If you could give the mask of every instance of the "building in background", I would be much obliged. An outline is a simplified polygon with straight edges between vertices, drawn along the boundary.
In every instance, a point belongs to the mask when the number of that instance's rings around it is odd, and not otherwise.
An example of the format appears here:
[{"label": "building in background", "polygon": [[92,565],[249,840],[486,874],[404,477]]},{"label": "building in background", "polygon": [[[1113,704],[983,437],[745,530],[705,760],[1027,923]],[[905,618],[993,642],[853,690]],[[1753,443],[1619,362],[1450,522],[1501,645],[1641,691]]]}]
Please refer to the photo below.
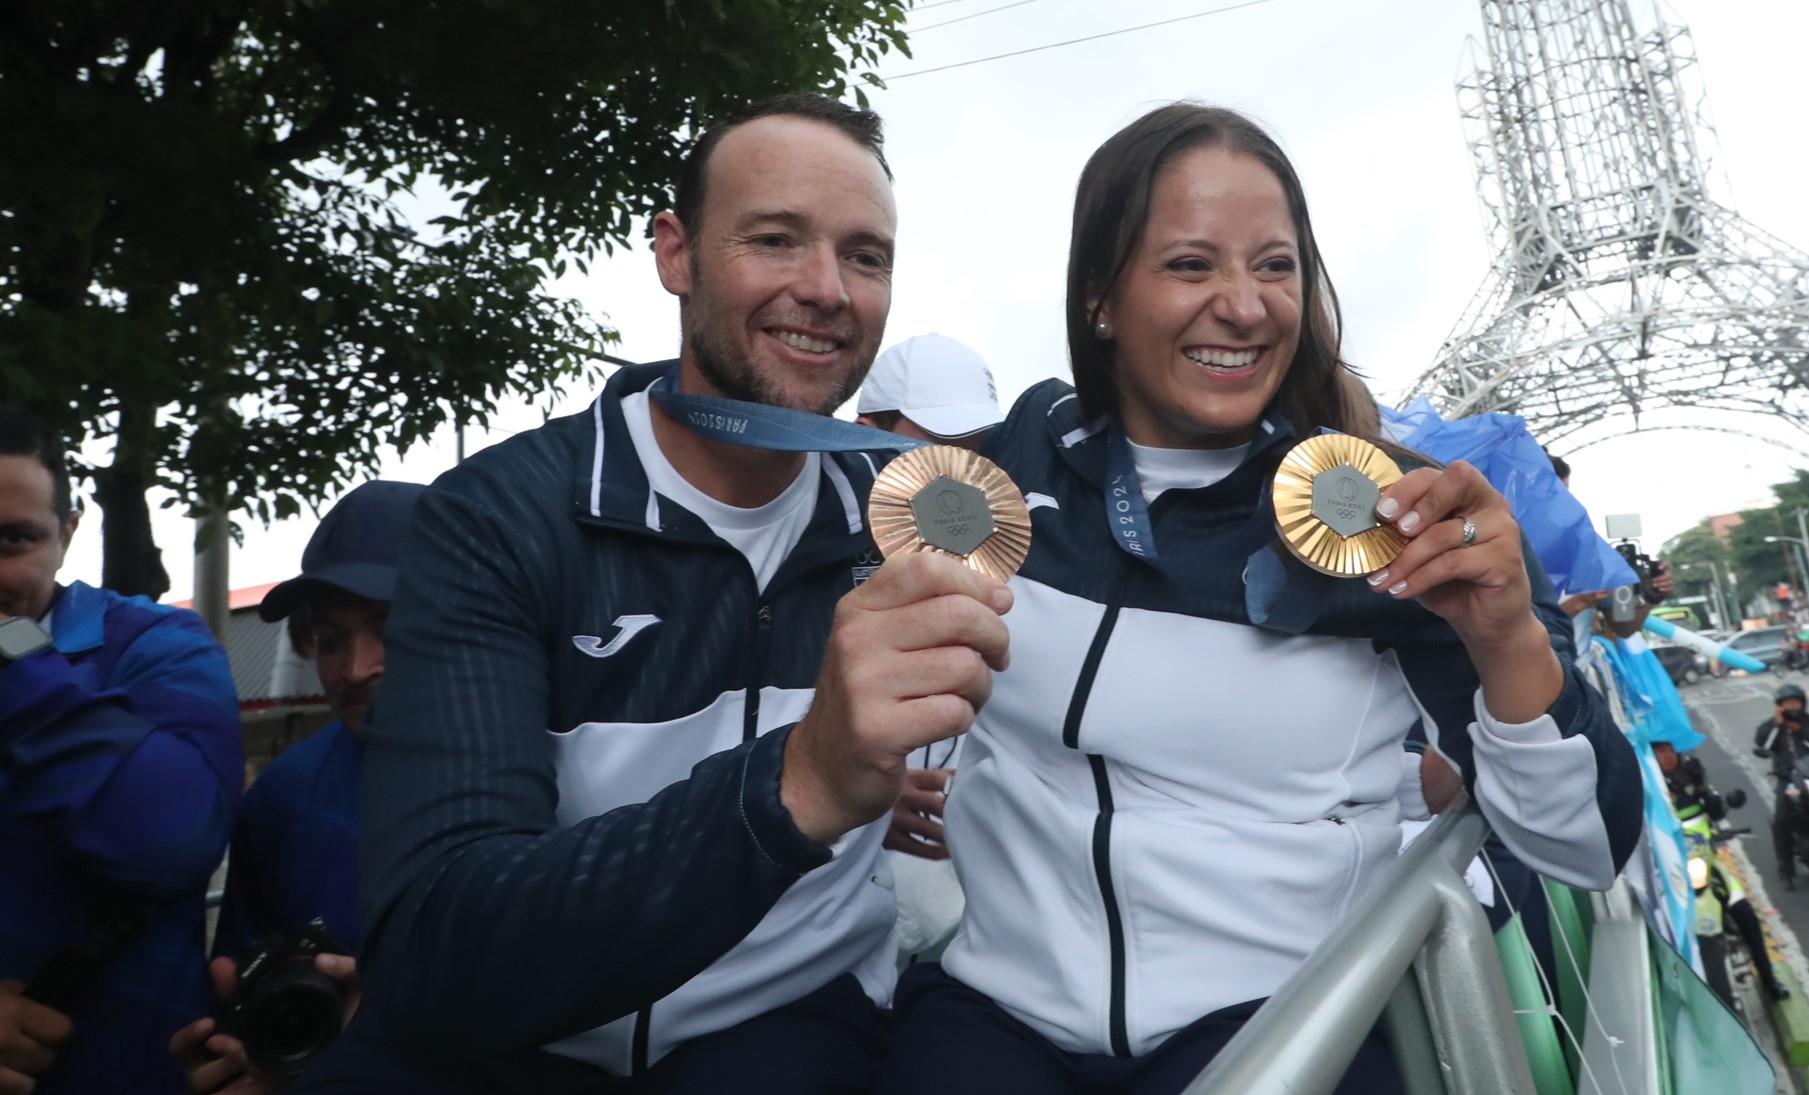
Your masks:
[{"label": "building in background", "polygon": [[[229,617],[224,643],[238,695],[247,764],[254,772],[277,754],[333,720],[312,662],[295,651],[285,622],[265,622],[256,610],[276,582],[232,591],[229,598]],[[186,600],[177,607],[192,607]]]}]

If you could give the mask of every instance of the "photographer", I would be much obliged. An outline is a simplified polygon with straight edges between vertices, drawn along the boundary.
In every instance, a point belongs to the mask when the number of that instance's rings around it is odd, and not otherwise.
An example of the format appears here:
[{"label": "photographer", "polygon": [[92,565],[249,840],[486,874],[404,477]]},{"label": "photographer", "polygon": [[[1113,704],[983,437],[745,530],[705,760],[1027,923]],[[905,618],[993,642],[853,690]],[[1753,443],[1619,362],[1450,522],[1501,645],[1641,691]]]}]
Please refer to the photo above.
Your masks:
[{"label": "photographer", "polygon": [[162,1050],[170,1032],[207,1003],[202,946],[205,888],[223,853],[239,801],[243,762],[236,694],[224,653],[195,613],[55,578],[78,524],[63,444],[45,425],[15,408],[0,404],[0,849],[0,1093],[158,1095],[182,1091],[182,1076]]},{"label": "photographer", "polygon": [[[1619,539],[1612,545],[1632,570],[1638,581],[1634,585],[1570,593],[1559,601],[1560,608],[1573,619],[1586,611],[1599,608],[1608,632],[1621,639],[1627,639],[1638,633],[1652,608],[1667,601],[1674,592],[1674,580],[1670,573],[1670,565],[1646,555],[1633,539]],[[1559,480],[1569,488],[1572,467],[1564,459],[1546,451],[1546,456]],[[1617,596],[1621,589],[1629,590],[1630,600]],[[1586,630],[1577,634],[1582,642]]]},{"label": "photographer", "polygon": [[1773,833],[1779,873],[1787,890],[1795,890],[1794,814],[1801,805],[1802,793],[1794,778],[1796,761],[1805,755],[1805,690],[1797,684],[1784,684],[1774,693],[1775,715],[1761,722],[1755,732],[1755,754],[1770,759],[1777,792],[1773,814]]},{"label": "photographer", "polygon": [[[394,588],[400,541],[422,486],[377,480],[354,489],[329,510],[304,550],[302,574],[271,589],[258,610],[267,622],[289,618],[298,651],[313,657],[324,693],[337,720],[273,759],[252,785],[233,837],[230,865],[209,976],[226,1012],[220,1020],[200,1018],[176,1034],[169,1047],[183,1063],[192,1092],[262,1095],[304,1069],[358,1007],[355,953],[361,941],[357,904],[358,813],[363,721],[384,671],[383,633]],[[280,1011],[281,1027],[267,1032],[264,1018]],[[280,977],[288,996],[272,993]],[[324,979],[305,977],[307,963]]]}]

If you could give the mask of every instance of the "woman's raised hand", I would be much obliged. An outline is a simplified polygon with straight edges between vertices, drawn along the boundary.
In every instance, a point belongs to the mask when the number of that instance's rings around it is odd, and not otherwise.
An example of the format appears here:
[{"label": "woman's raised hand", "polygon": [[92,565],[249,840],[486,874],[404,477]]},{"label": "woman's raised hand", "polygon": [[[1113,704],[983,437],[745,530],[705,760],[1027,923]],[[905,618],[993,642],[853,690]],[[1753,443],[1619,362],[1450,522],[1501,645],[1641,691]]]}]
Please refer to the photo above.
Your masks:
[{"label": "woman's raised hand", "polygon": [[1408,473],[1384,493],[1376,512],[1410,539],[1399,558],[1366,579],[1373,588],[1395,598],[1414,598],[1451,624],[1468,649],[1482,679],[1486,704],[1494,717],[1510,722],[1527,722],[1544,712],[1562,687],[1562,671],[1550,647],[1550,636],[1531,610],[1531,590],[1524,560],[1520,529],[1506,500],[1473,465],[1458,460],[1443,469],[1420,468]]}]

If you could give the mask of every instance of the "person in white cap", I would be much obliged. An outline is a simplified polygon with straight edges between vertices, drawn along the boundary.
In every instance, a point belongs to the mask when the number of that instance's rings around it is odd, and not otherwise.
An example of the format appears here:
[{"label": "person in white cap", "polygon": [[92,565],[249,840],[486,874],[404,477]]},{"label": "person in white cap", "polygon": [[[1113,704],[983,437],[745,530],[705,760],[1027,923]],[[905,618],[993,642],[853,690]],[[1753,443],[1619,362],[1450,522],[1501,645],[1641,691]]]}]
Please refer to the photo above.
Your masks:
[{"label": "person in white cap", "polygon": [[[858,395],[857,422],[893,433],[977,451],[990,429],[1003,420],[991,371],[978,352],[952,338],[930,332],[904,340],[877,357]],[[892,854],[899,919],[894,936],[902,961],[934,960],[953,932],[965,902],[943,842],[942,803],[957,762],[959,738],[914,751],[884,845]]]},{"label": "person in white cap", "polygon": [[928,333],[902,341],[878,356],[860,390],[857,406],[857,422],[906,436],[977,450],[986,433],[1005,417],[999,408],[992,374],[983,358],[968,346],[940,334]]}]

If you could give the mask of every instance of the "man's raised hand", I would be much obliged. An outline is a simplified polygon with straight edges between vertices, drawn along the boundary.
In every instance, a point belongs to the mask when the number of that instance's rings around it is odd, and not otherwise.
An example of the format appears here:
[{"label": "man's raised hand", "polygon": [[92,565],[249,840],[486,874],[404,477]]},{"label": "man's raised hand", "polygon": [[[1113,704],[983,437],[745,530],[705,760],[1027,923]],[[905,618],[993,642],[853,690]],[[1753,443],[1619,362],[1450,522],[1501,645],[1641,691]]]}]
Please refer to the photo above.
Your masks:
[{"label": "man's raised hand", "polygon": [[926,745],[966,732],[991,693],[991,673],[1008,665],[1008,633],[1001,614],[1009,610],[1012,595],[1001,582],[964,567],[952,558],[923,553],[895,556],[838,604],[811,710],[793,730],[786,745],[780,797],[802,834],[824,845],[889,811],[903,790],[909,753]]}]

